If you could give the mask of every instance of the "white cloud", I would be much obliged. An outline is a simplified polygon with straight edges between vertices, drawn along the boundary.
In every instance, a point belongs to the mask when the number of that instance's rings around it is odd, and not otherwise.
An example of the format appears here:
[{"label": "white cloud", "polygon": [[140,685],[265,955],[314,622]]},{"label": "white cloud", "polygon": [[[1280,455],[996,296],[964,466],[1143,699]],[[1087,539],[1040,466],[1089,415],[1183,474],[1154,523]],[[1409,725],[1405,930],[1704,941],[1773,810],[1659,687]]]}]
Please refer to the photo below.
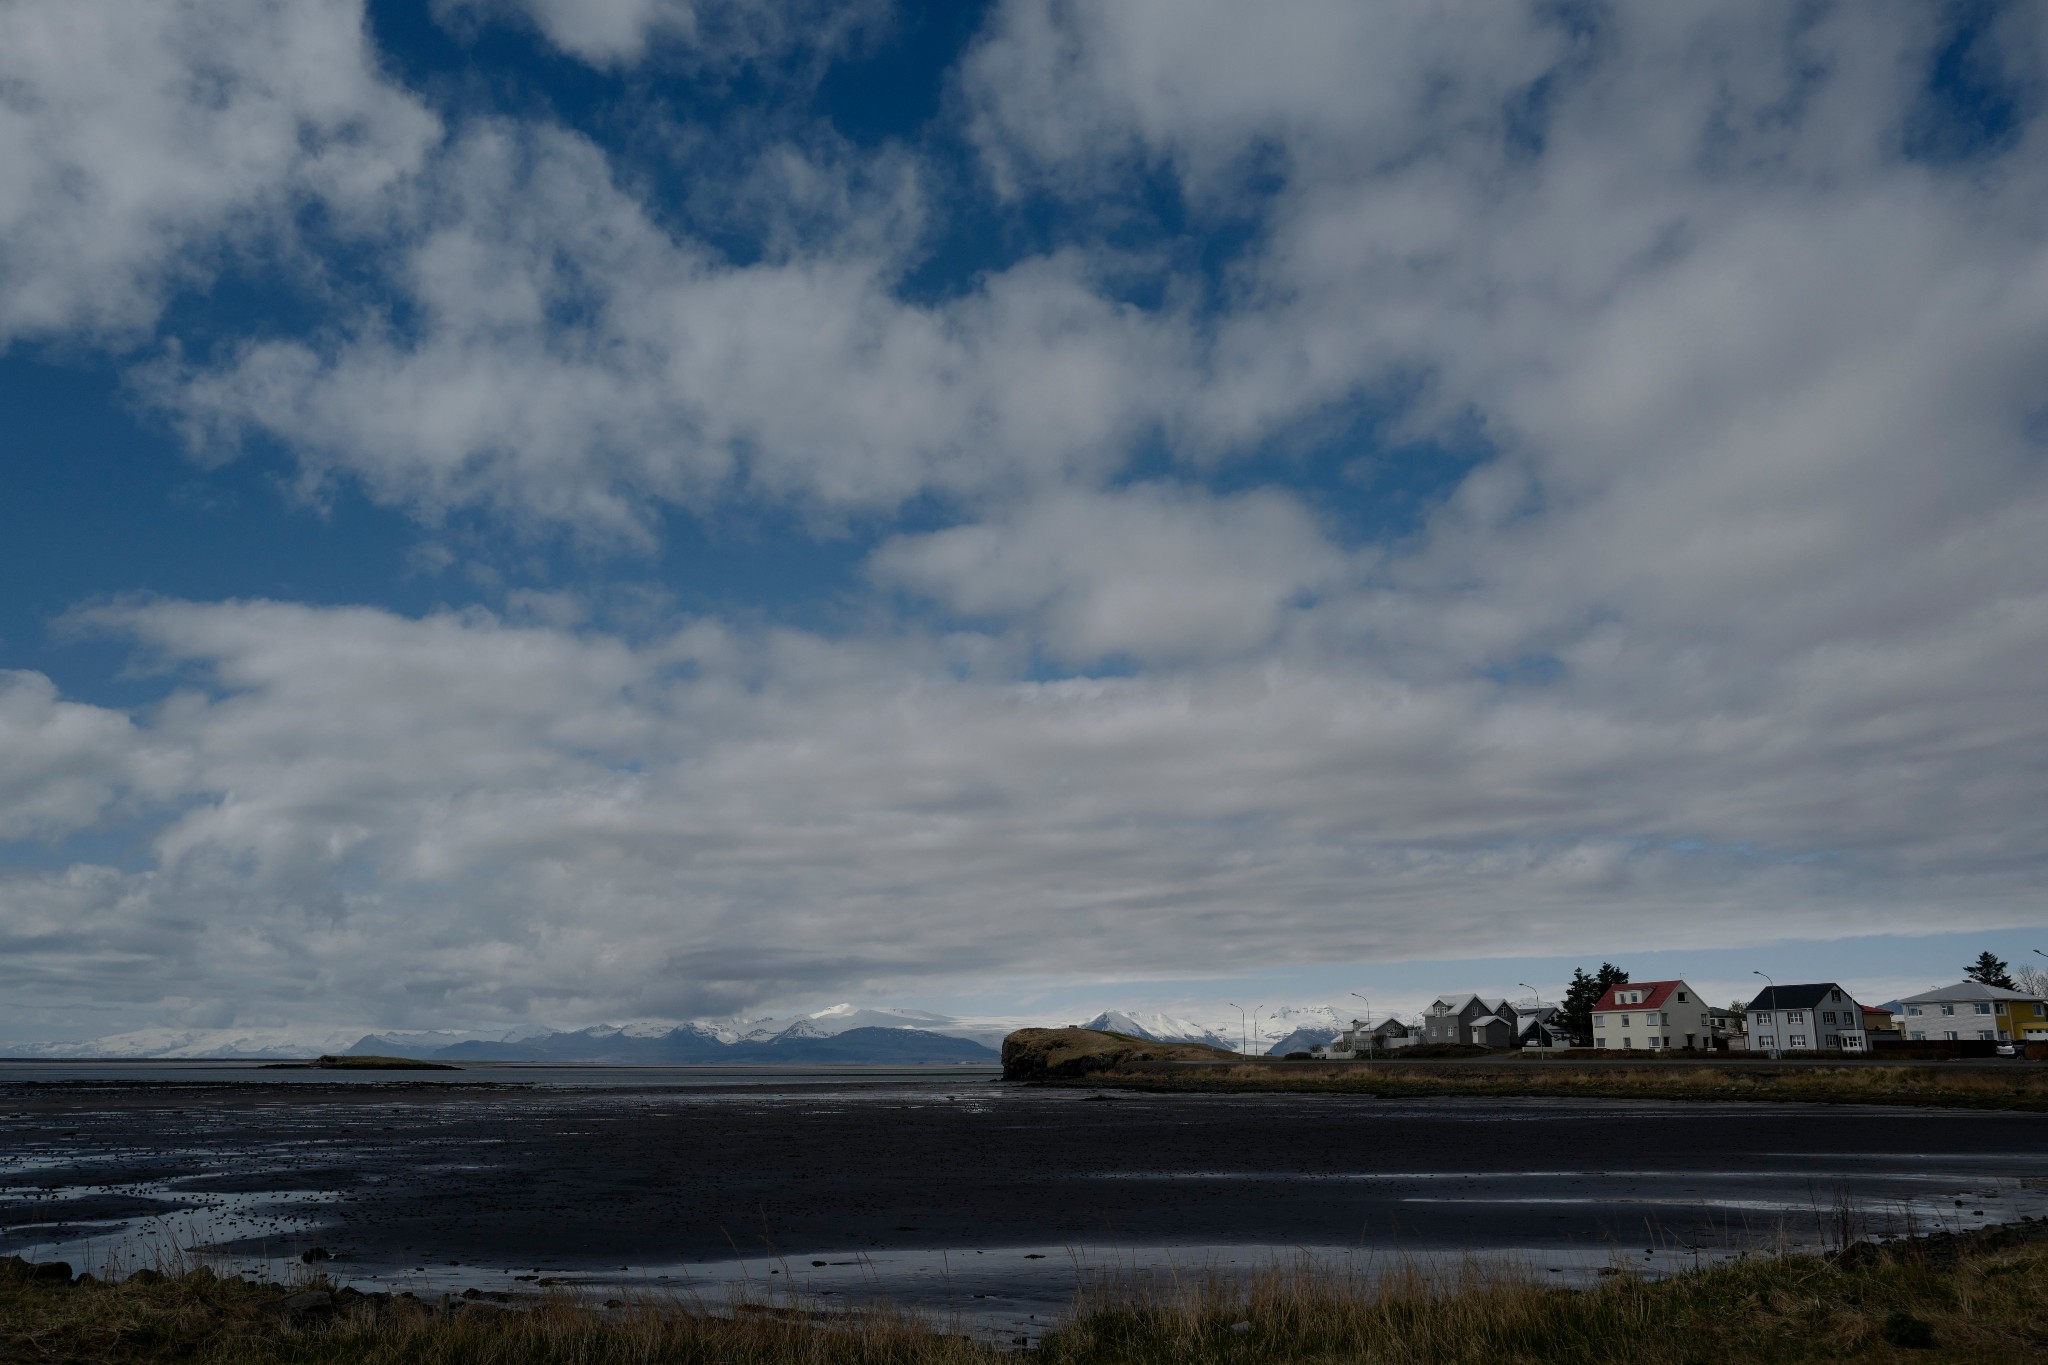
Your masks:
[{"label": "white cloud", "polygon": [[[197,683],[135,719],[181,777],[153,793],[164,818],[139,872],[76,868],[0,884],[0,924],[22,1007],[55,1008],[51,989],[126,1002],[179,994],[184,1018],[220,1025],[276,1016],[413,1023],[714,1013],[827,993],[901,992],[1067,970],[1151,976],[1238,966],[1439,955],[1448,940],[1470,955],[1723,944],[1827,926],[1861,933],[2024,923],[2035,917],[2045,748],[2027,681],[2046,663],[2039,620],[2009,612],[1957,623],[1945,638],[1955,672],[1904,649],[1817,650],[1718,712],[1605,705],[1600,683],[1631,672],[1633,695],[1650,696],[1670,664],[1617,651],[1601,681],[1534,691],[1477,683],[1417,688],[1307,645],[1167,676],[1021,683],[979,637],[840,640],[695,623],[643,643],[467,613],[409,619],[370,609],[164,602],[101,610],[90,619]],[[128,719],[94,710],[80,749],[120,761]]]},{"label": "white cloud", "polygon": [[1102,470],[1161,398],[1143,376],[1165,370],[1173,341],[1156,322],[1099,297],[1077,257],[1035,259],[992,279],[982,291],[951,306],[917,307],[891,295],[891,257],[833,252],[739,268],[662,230],[614,182],[601,152],[567,132],[493,125],[474,128],[440,166],[415,231],[392,259],[415,323],[403,334],[379,311],[359,316],[328,341],[277,340],[248,346],[222,370],[160,370],[152,391],[184,416],[202,453],[213,455],[250,428],[288,443],[314,474],[352,473],[378,497],[431,515],[472,503],[605,535],[635,536],[651,499],[707,509],[736,492],[825,510],[891,508],[930,489],[969,492]]},{"label": "white cloud", "polygon": [[56,838],[93,825],[133,777],[139,748],[130,722],[119,713],[59,700],[54,685],[39,673],[0,671],[0,782],[0,839]]},{"label": "white cloud", "polygon": [[917,591],[969,616],[1034,620],[1038,636],[1058,659],[1085,667],[1115,654],[1146,662],[1173,662],[1241,653],[1273,642],[1290,607],[1345,578],[1346,558],[1328,543],[1314,519],[1295,500],[1270,490],[1217,499],[1169,485],[1147,484],[1109,494],[1057,493],[1021,507],[1001,524],[977,524],[898,539],[878,549],[872,565],[879,581]]},{"label": "white cloud", "polygon": [[146,333],[174,288],[211,279],[227,246],[254,246],[289,230],[292,213],[316,204],[345,220],[414,166],[439,129],[418,101],[386,81],[366,40],[360,0],[198,2],[188,0],[19,0],[0,9],[0,346],[23,337],[133,337]]},{"label": "white cloud", "polygon": [[885,0],[639,0],[434,0],[433,9],[438,19],[460,31],[501,15],[516,15],[539,30],[554,46],[593,65],[608,67],[640,61],[653,49],[676,53],[694,64],[731,64],[772,60],[796,53],[814,56],[844,49],[888,22],[891,5]]}]

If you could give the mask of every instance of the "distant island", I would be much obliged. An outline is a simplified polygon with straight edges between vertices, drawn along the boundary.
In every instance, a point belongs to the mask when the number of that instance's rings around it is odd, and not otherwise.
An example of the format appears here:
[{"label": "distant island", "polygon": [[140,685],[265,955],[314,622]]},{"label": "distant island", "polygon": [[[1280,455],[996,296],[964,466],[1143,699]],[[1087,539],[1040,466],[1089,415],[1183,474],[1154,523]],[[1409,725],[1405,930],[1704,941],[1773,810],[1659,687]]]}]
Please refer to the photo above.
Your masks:
[{"label": "distant island", "polygon": [[263,1069],[409,1070],[462,1070],[459,1066],[448,1063],[384,1055],[336,1055],[328,1054],[309,1062],[282,1062],[265,1064]]}]

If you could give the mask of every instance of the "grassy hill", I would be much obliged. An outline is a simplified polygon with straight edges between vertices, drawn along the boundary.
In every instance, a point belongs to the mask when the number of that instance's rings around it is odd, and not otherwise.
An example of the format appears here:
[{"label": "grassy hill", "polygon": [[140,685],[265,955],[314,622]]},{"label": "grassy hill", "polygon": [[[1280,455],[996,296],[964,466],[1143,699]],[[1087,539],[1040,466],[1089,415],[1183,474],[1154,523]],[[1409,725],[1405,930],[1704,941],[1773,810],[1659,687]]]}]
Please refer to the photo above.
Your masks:
[{"label": "grassy hill", "polygon": [[1067,1079],[1113,1070],[1129,1062],[1174,1061],[1226,1062],[1239,1059],[1230,1051],[1202,1044],[1161,1042],[1097,1030],[1070,1027],[1058,1029],[1030,1028],[1014,1032],[1005,1037],[1001,1053],[1005,1080]]}]

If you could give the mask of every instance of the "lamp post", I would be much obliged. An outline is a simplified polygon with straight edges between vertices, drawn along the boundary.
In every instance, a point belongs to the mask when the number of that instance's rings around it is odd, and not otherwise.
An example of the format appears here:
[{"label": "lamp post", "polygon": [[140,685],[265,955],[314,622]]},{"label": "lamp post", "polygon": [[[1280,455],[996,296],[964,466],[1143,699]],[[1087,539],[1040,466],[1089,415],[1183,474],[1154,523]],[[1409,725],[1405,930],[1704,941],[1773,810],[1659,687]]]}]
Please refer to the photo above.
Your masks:
[{"label": "lamp post", "polygon": [[1782,1025],[1776,1018],[1775,980],[1760,970],[1753,970],[1753,974],[1763,976],[1769,984],[1770,1012],[1773,1018],[1772,1026],[1773,1030],[1772,1045],[1769,1056],[1774,1060],[1780,1059],[1781,1051],[1777,1044],[1778,1030]]},{"label": "lamp post", "polygon": [[1248,1035],[1246,1023],[1246,1013],[1245,1008],[1233,1002],[1225,1002],[1232,1007],[1239,1009],[1241,1020],[1241,1029],[1240,1050],[1241,1056],[1247,1052],[1247,1039]]},{"label": "lamp post", "polygon": [[1366,1037],[1369,1061],[1373,1056],[1373,1030],[1374,1026],[1369,999],[1364,995],[1355,991],[1350,993],[1353,997],[1361,1000],[1365,1008]]},{"label": "lamp post", "polygon": [[[1257,1035],[1260,1031],[1258,1025],[1259,1013],[1262,1006],[1255,1004],[1252,1008],[1251,1012],[1252,1034]],[[1248,1054],[1254,1056],[1263,1054]]]},{"label": "lamp post", "polygon": [[[1535,999],[1538,1018],[1539,1039],[1543,1036],[1541,1031],[1544,1027],[1541,1017],[1541,1012],[1543,1007],[1540,992],[1533,986],[1525,982],[1518,982],[1518,985],[1530,990]],[[1546,1061],[1550,1055],[1548,1045],[1541,1047],[1540,1054]]]}]

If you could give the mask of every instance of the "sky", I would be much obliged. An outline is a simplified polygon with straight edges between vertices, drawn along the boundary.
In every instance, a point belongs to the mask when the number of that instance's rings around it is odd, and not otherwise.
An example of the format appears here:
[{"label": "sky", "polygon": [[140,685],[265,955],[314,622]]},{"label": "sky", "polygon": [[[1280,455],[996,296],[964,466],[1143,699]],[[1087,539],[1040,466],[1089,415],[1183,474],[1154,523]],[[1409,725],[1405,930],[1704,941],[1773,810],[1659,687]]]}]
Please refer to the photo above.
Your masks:
[{"label": "sky", "polygon": [[2016,961],[2048,945],[2048,11],[2035,4],[1437,4],[824,0],[8,0],[0,5],[0,1042],[287,1023],[482,1029],[772,1013],[853,1000],[1017,1017],[1284,998],[1417,1008],[1442,990],[1559,991],[1572,965],[1604,961],[1746,994],[1754,972],[1846,982],[1875,1000],[1953,980],[1982,947]]}]

